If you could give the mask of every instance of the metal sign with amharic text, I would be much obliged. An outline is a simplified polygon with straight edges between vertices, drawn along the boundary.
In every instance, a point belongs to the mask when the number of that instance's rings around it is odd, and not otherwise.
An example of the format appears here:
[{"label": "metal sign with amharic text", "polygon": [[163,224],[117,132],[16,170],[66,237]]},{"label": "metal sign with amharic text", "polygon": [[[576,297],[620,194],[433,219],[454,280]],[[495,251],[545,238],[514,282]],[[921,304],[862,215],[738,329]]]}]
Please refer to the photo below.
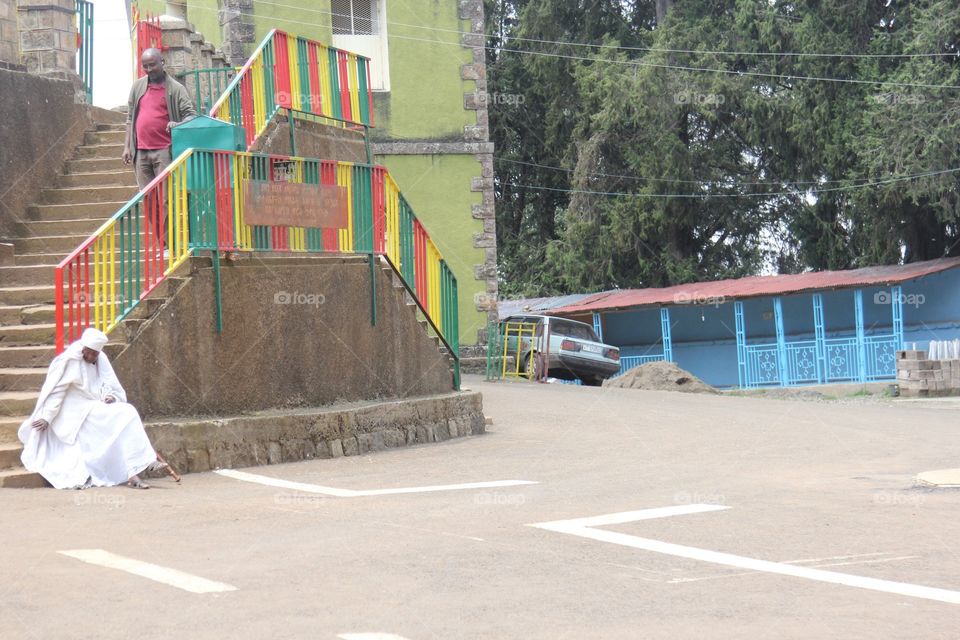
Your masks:
[{"label": "metal sign with amharic text", "polygon": [[347,201],[346,188],[339,186],[296,183],[281,181],[259,181],[247,180],[243,186],[243,215],[245,224],[252,225],[302,227],[309,228],[346,228],[348,224]]}]

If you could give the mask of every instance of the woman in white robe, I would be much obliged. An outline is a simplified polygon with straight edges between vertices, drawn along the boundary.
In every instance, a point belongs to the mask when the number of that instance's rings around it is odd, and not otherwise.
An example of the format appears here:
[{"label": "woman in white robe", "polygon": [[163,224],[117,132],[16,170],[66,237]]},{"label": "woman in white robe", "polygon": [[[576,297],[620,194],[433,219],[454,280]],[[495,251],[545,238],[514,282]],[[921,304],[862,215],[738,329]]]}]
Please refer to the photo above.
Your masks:
[{"label": "woman in white robe", "polygon": [[157,464],[158,456],[150,443],[137,410],[126,402],[126,395],[102,349],[108,340],[105,334],[95,329],[87,329],[80,338],[52,361],[33,413],[19,428],[18,437],[24,445],[21,460],[26,469],[40,474],[55,488],[80,488],[90,486],[111,486],[125,483],[138,488],[149,488],[137,475]]}]

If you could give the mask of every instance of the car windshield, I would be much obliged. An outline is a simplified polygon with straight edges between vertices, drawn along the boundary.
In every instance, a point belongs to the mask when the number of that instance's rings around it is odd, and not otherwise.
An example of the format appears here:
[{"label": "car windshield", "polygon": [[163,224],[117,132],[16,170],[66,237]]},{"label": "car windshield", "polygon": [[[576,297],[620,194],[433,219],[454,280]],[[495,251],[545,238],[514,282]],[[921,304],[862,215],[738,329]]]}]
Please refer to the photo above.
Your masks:
[{"label": "car windshield", "polygon": [[595,334],[592,328],[587,325],[577,322],[564,320],[552,319],[550,323],[550,329],[553,334],[595,342],[599,342],[599,338]]}]

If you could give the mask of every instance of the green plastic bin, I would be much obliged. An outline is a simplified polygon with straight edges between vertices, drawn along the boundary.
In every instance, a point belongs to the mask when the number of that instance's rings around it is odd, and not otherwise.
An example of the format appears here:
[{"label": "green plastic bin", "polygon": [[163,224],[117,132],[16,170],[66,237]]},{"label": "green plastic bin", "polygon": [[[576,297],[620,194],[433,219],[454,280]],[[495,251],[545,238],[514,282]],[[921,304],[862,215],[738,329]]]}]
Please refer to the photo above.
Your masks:
[{"label": "green plastic bin", "polygon": [[176,158],[186,150],[191,148],[219,150],[242,151],[246,149],[246,139],[245,132],[242,127],[207,116],[201,115],[192,119],[176,125],[171,129],[172,141],[172,158]]}]

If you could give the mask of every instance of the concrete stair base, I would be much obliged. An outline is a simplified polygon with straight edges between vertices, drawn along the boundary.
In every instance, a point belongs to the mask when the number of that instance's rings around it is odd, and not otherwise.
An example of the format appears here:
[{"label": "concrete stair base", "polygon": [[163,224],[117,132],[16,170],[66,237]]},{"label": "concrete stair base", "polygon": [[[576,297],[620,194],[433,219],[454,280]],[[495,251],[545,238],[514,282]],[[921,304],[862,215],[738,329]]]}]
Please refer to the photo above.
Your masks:
[{"label": "concrete stair base", "polygon": [[[144,425],[156,449],[182,474],[221,468],[235,468],[312,459],[359,455],[400,447],[441,442],[454,438],[483,434],[485,430],[481,393],[477,392],[452,392],[448,394],[405,399],[351,403],[327,407],[263,412],[253,415],[207,419],[156,421]],[[49,486],[38,474],[0,467],[0,488],[26,488]],[[20,445],[0,445],[0,466],[5,459],[19,458]]]}]

